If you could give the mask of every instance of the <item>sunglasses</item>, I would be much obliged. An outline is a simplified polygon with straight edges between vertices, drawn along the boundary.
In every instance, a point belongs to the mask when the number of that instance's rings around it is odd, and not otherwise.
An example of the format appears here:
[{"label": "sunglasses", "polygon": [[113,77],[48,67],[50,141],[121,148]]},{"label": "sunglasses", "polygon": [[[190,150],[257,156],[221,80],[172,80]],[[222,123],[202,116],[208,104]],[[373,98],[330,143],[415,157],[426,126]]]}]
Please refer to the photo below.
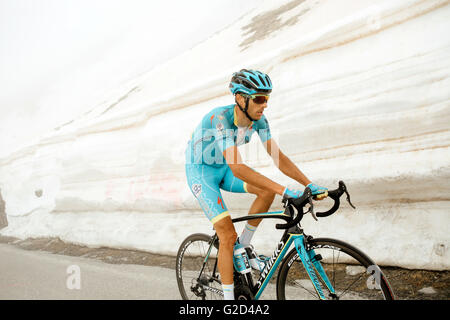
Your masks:
[{"label": "sunglasses", "polygon": [[263,94],[255,94],[251,95],[245,95],[248,97],[255,103],[258,104],[262,104],[268,102],[269,98],[269,95]]}]

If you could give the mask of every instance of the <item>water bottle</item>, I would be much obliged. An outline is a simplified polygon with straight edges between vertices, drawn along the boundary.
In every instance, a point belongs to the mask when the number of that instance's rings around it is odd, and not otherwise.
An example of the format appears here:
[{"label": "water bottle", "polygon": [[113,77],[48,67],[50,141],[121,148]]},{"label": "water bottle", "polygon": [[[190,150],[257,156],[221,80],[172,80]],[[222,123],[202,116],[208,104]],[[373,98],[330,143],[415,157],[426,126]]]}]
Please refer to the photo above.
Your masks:
[{"label": "water bottle", "polygon": [[251,271],[251,267],[249,261],[245,248],[240,244],[236,243],[234,247],[233,261],[235,269],[239,272],[243,274],[249,273]]}]

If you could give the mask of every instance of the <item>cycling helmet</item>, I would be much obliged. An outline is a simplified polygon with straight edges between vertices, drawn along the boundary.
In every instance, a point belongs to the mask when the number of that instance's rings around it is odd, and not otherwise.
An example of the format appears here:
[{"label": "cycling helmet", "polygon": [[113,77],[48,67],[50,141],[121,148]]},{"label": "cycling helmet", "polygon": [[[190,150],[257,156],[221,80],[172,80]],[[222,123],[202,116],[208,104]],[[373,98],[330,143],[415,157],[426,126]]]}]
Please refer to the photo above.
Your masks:
[{"label": "cycling helmet", "polygon": [[247,95],[251,95],[257,93],[265,93],[269,94],[272,90],[272,84],[270,79],[268,75],[263,73],[259,71],[253,70],[242,69],[238,72],[235,72],[232,77],[229,87],[233,95],[237,93],[243,93]]}]

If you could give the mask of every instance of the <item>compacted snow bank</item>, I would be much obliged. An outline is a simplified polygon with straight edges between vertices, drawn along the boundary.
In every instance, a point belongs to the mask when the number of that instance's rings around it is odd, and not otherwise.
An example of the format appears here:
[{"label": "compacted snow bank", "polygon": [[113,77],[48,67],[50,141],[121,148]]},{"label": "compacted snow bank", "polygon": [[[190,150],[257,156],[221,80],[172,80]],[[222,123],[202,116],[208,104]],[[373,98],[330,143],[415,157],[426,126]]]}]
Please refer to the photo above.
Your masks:
[{"label": "compacted snow bank", "polygon": [[[214,107],[234,103],[227,87],[232,72],[244,67],[260,69],[270,74],[275,87],[266,113],[274,137],[282,148],[310,179],[331,189],[336,188],[339,180],[345,181],[357,210],[352,210],[344,200],[341,212],[317,222],[306,216],[303,223],[306,232],[315,236],[337,237],[358,247],[382,265],[447,271],[450,267],[449,246],[450,142],[450,40],[446,35],[450,27],[450,6],[448,1],[330,1],[304,1],[262,2],[258,8],[238,21],[192,49],[117,88],[104,101],[93,101],[91,111],[37,139],[34,143],[0,160],[0,188],[9,225],[0,231],[2,235],[21,237],[58,237],[65,241],[88,245],[140,249],[156,253],[175,254],[181,241],[192,232],[214,232],[186,184],[184,172],[184,149],[192,131],[203,114]],[[250,144],[240,147],[246,162],[260,172],[285,185],[297,187],[294,181],[282,175],[264,152],[258,139],[254,138]],[[271,220],[263,223],[255,235],[254,243],[261,253],[271,254],[281,234]],[[254,196],[224,193],[224,197],[233,216],[245,214]],[[319,212],[331,205],[331,199],[317,204]],[[280,209],[280,197],[276,197],[272,210]]]}]

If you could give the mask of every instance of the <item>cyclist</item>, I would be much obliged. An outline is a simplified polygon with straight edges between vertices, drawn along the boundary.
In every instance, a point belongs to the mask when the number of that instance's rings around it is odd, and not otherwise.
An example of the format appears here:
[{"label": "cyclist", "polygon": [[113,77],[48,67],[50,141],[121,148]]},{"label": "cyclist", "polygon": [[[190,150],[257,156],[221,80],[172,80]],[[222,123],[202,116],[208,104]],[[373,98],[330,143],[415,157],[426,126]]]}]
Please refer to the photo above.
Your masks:
[{"label": "cyclist", "polygon": [[[192,135],[186,150],[186,172],[188,184],[192,192],[199,202],[208,219],[212,222],[219,239],[218,264],[225,300],[234,299],[233,270],[233,249],[237,239],[237,235],[229,213],[221,195],[221,189],[231,192],[255,194],[256,198],[250,208],[249,214],[268,212],[276,194],[296,198],[302,196],[302,191],[292,190],[275,182],[242,163],[241,157],[237,147],[249,142],[253,133],[257,133],[265,148],[281,172],[303,185],[311,188],[313,194],[320,200],[327,196],[327,189],[312,183],[300,170],[279,148],[275,141],[271,137],[269,125],[264,113],[272,88],[272,84],[269,76],[259,71],[243,69],[233,74],[229,87],[235,98],[235,104],[216,108],[212,110],[204,116]],[[250,242],[255,231],[261,220],[252,220],[247,223],[238,239],[238,243],[251,249]]]}]

